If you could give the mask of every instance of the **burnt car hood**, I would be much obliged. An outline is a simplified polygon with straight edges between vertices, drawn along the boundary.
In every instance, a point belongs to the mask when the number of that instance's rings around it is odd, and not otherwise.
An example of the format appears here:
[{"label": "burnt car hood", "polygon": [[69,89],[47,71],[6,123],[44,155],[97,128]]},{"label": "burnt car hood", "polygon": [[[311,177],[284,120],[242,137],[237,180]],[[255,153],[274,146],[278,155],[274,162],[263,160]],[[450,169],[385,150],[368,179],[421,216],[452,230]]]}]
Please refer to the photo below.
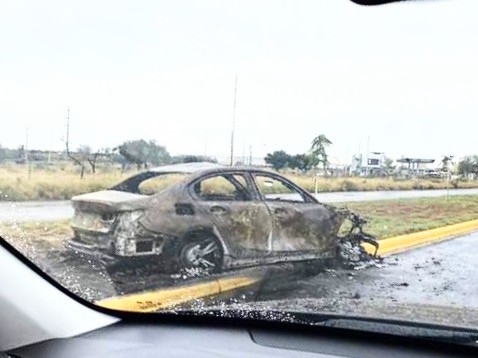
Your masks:
[{"label": "burnt car hood", "polygon": [[151,201],[151,197],[146,195],[130,193],[121,191],[111,190],[105,190],[79,195],[72,198],[71,202],[74,209],[82,211],[108,212],[127,211],[142,209],[146,208]]}]

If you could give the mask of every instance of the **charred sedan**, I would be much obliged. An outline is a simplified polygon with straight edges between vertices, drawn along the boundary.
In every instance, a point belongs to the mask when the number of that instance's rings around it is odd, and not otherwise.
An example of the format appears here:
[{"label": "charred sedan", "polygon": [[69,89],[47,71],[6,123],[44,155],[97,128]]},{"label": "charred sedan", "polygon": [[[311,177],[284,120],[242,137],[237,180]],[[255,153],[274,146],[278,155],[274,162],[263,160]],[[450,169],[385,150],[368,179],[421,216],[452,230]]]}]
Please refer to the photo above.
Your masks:
[{"label": "charred sedan", "polygon": [[338,251],[338,232],[346,217],[345,212],[319,202],[311,195],[287,179],[273,172],[252,168],[227,167],[212,163],[188,163],[155,168],[131,177],[108,190],[81,195],[71,199],[75,212],[72,226],[75,236],[66,244],[70,250],[98,258],[108,265],[132,262],[139,259],[181,269],[195,268],[212,272],[235,268],[289,261],[298,261],[336,258]]}]

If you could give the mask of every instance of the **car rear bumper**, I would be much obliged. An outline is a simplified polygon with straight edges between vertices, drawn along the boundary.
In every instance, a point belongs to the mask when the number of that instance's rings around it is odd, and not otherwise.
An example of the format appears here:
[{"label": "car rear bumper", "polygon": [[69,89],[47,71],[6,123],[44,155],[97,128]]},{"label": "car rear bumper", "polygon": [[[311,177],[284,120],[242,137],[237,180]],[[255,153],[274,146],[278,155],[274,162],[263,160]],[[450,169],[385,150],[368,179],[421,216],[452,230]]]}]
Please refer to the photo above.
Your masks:
[{"label": "car rear bumper", "polygon": [[82,254],[96,260],[109,264],[115,263],[118,259],[114,254],[113,248],[109,247],[104,247],[104,246],[81,243],[73,239],[69,239],[66,244],[66,249],[73,252]]}]

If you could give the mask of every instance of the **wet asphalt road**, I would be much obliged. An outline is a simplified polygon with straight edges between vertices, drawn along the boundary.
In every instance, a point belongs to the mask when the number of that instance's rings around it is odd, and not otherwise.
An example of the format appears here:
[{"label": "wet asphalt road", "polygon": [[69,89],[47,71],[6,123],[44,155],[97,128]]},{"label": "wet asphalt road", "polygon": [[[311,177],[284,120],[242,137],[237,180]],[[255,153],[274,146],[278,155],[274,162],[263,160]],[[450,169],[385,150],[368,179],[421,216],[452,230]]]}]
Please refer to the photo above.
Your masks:
[{"label": "wet asphalt road", "polygon": [[[33,202],[0,202],[0,222],[45,221],[67,219],[73,216],[73,211],[69,201],[37,201]],[[316,196],[320,201],[329,203],[367,201],[425,197],[437,197],[446,195],[446,190],[424,190],[422,191],[417,190],[413,191],[384,191],[362,192],[347,192],[325,193],[320,193]],[[478,189],[451,189],[448,195],[478,195]]]},{"label": "wet asphalt road", "polygon": [[330,298],[344,297],[349,298],[359,298],[364,301],[380,302],[385,304],[398,302],[405,303],[413,303],[418,302],[436,305],[445,305],[464,306],[478,308],[478,267],[477,263],[478,255],[478,232],[470,235],[416,249],[405,253],[388,257],[377,267],[371,267],[351,272],[333,271],[327,271],[313,277],[298,281],[294,290],[285,289],[284,291],[272,289],[270,294],[266,293],[262,295],[261,300],[276,299],[279,292],[285,299]]},{"label": "wet asphalt road", "polygon": [[[249,292],[247,296],[240,292],[225,304],[221,300],[203,305],[206,309],[218,307],[232,309],[244,309],[282,311],[306,311],[422,321],[450,325],[463,325],[478,328],[478,250],[476,246],[478,239],[478,233],[468,235],[392,256],[386,257],[382,262],[362,269],[352,270],[325,268],[314,275],[304,276],[297,275],[271,276],[261,287],[259,291]],[[158,289],[166,286],[164,276],[154,273],[139,270],[134,274],[113,277],[97,264],[84,260],[72,259],[57,248],[42,249],[37,243],[25,240],[17,242],[16,246],[39,266],[68,289],[86,299],[93,301],[130,292],[136,292],[148,289]]]},{"label": "wet asphalt road", "polygon": [[371,267],[356,271],[334,270],[326,270],[314,276],[280,284],[265,285],[261,293],[257,297],[255,303],[236,304],[235,308],[299,311],[326,312],[330,313],[424,321],[449,325],[467,325],[478,329],[478,251],[478,232],[470,235],[431,245],[393,256],[387,257],[379,267]]}]

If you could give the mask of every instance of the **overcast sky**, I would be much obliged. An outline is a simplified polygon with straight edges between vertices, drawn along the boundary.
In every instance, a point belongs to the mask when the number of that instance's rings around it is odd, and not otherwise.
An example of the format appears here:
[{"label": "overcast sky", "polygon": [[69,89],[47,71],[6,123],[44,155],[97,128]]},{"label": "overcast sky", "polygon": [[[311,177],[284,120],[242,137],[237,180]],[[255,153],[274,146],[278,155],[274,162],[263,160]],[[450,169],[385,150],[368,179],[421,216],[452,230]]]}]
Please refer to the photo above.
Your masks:
[{"label": "overcast sky", "polygon": [[336,161],[347,161],[360,148],[364,151],[370,136],[370,151],[385,151],[390,157],[412,156],[437,158],[444,154],[461,155],[478,152],[478,0],[431,1],[362,8],[346,0],[192,1],[40,1],[0,0],[0,145],[14,148],[25,142],[25,128],[29,127],[29,148],[62,149],[67,108],[71,108],[71,140],[74,147],[86,143],[94,148],[116,145],[127,139],[154,139],[174,154],[191,153],[228,156],[234,96],[234,77],[238,74],[236,152],[240,156],[250,144],[256,157],[278,148],[294,153],[307,151],[314,135],[325,133],[333,142],[331,152]]}]

